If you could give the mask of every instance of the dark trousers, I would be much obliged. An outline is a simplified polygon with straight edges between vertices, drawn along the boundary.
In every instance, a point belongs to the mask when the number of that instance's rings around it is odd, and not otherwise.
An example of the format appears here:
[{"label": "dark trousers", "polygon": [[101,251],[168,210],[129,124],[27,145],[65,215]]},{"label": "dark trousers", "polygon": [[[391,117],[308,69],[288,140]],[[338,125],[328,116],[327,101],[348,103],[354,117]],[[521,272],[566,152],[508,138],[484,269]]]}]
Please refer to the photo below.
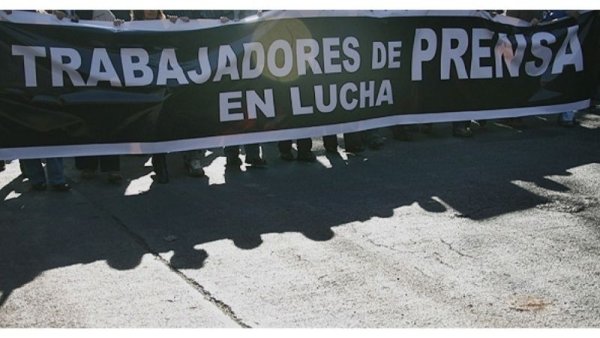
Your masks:
[{"label": "dark trousers", "polygon": [[91,156],[75,157],[75,167],[80,170],[87,170],[96,171],[100,166],[100,171],[104,172],[113,171],[117,171],[121,170],[121,162],[118,155],[109,155],[107,156]]},{"label": "dark trousers", "polygon": [[75,164],[77,169],[82,170],[87,170],[96,171],[99,167],[102,172],[120,171],[120,159],[118,155],[110,155],[106,156],[93,156],[79,157],[75,157]]},{"label": "dark trousers", "polygon": [[[246,155],[246,159],[260,159],[260,144],[247,144],[243,146]],[[240,146],[228,146],[224,148],[224,153],[227,158],[234,158],[239,156],[240,152]]]},{"label": "dark trousers", "polygon": [[452,122],[452,128],[454,129],[461,128],[465,128],[470,127],[471,124],[470,121],[458,121],[456,122]]},{"label": "dark trousers", "polygon": [[[310,152],[312,148],[312,139],[310,138],[306,138],[304,139],[299,139],[296,141],[297,145],[298,152],[302,153],[305,152]],[[280,153],[286,153],[291,152],[292,148],[292,140],[287,140],[285,141],[279,141],[278,144],[278,148]]]},{"label": "dark trousers", "polygon": [[[345,148],[351,148],[358,147],[362,145],[362,139],[361,132],[355,132],[353,133],[347,133],[343,134]],[[328,135],[323,137],[324,145],[326,149],[334,149],[338,146],[337,135]]]}]

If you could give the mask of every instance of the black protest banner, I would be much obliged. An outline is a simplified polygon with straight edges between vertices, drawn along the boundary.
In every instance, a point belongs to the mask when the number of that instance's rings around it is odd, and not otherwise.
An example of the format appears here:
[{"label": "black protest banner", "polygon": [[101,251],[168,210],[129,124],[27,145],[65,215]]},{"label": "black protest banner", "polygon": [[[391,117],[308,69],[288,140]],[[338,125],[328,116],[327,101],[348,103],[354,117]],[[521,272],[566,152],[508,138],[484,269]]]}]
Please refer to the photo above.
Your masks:
[{"label": "black protest banner", "polygon": [[591,94],[595,44],[598,40],[597,15],[593,12],[547,24],[530,27],[494,20],[479,12],[430,13],[410,12],[358,12],[330,11],[325,13],[278,11],[234,23],[222,24],[217,21],[178,22],[160,21],[126,23],[120,27],[92,21],[62,22],[49,15],[19,12],[0,15],[0,159],[103,154],[153,153],[318,136],[401,124],[479,119],[554,113],[586,108]]}]

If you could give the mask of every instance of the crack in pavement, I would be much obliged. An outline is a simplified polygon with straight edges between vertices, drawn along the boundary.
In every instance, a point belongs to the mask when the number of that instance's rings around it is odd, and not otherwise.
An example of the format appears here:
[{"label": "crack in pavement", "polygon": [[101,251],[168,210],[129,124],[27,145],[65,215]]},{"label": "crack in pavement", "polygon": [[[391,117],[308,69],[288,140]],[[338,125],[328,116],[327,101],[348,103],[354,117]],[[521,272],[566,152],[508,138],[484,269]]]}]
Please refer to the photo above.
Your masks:
[{"label": "crack in pavement", "polygon": [[148,252],[152,254],[157,259],[168,267],[173,272],[200,293],[208,301],[216,306],[227,316],[243,328],[252,328],[248,324],[244,323],[235,313],[230,306],[212,295],[209,291],[200,284],[176,268],[161,256],[158,252],[154,251],[148,243],[141,236],[129,229],[125,223],[116,216],[109,213],[102,209],[102,210],[110,215],[112,219],[116,221],[124,231]]},{"label": "crack in pavement", "polygon": [[377,242],[372,239],[366,235],[362,234],[360,234],[361,238],[365,239],[367,242],[377,247],[386,249],[399,253],[410,254],[414,254],[418,252],[414,250],[402,250],[395,247],[380,243]]},{"label": "crack in pavement", "polygon": [[222,312],[242,328],[251,328],[251,326],[247,324],[238,317],[230,306],[215,297],[203,286],[173,266],[151,247],[141,235],[139,235],[129,228],[122,220],[100,205],[91,201],[87,196],[73,189],[71,192],[77,195],[88,203],[92,205],[103,214],[110,216],[119,226],[119,227],[147,252],[153,255],[155,259],[157,259],[165,265],[178,276],[197,291],[208,301],[217,307]]},{"label": "crack in pavement", "polygon": [[435,260],[439,262],[441,264],[450,268],[454,269],[455,268],[441,259],[441,255],[437,252],[433,252],[433,256]]},{"label": "crack in pavement", "polygon": [[421,273],[423,275],[427,277],[428,278],[432,279],[432,277],[431,276],[427,274],[423,271],[417,267],[415,265],[414,269]]},{"label": "crack in pavement", "polygon": [[462,257],[468,257],[474,259],[474,257],[469,255],[465,254],[458,250],[453,248],[452,244],[447,242],[442,239],[439,240],[444,244],[448,246],[449,250],[450,250],[456,253]]},{"label": "crack in pavement", "polygon": [[120,228],[146,251],[151,254],[157,259],[165,265],[173,272],[202,295],[204,299],[205,299],[217,307],[228,317],[241,327],[244,328],[251,328],[251,326],[247,324],[237,316],[230,306],[212,295],[208,290],[191,278],[173,266],[166,260],[147,243],[144,238],[133,231],[119,218],[101,206],[92,202],[88,197],[74,190],[71,191],[78,195],[89,203],[93,205],[101,212],[109,216],[118,224]]}]

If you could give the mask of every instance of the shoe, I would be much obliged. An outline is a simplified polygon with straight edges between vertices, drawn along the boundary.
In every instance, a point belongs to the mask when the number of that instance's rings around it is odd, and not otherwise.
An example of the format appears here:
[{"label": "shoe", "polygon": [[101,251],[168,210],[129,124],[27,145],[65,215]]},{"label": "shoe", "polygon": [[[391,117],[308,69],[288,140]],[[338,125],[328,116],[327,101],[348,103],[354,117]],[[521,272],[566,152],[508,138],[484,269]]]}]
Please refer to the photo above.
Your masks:
[{"label": "shoe", "polygon": [[465,138],[474,136],[472,130],[468,127],[460,126],[462,127],[459,127],[453,128],[453,136],[458,137],[465,137]]},{"label": "shoe", "polygon": [[238,168],[242,165],[242,161],[241,160],[238,156],[233,156],[235,157],[227,157],[226,163],[226,167],[229,168]]},{"label": "shoe", "polygon": [[36,191],[42,191],[46,190],[47,187],[46,183],[42,183],[44,182],[40,183],[32,184],[32,189]]},{"label": "shoe", "polygon": [[295,159],[293,154],[290,152],[281,152],[280,154],[280,158],[285,161],[293,161]]},{"label": "shoe", "polygon": [[81,172],[81,178],[87,180],[93,179],[95,176],[95,171],[90,169],[83,169]]},{"label": "shoe", "polygon": [[250,159],[246,158],[245,163],[253,167],[265,167],[267,163],[266,160],[265,160],[261,158],[252,158]]},{"label": "shoe", "polygon": [[297,157],[297,161],[306,162],[314,162],[316,161],[316,157],[312,151],[304,151],[302,152],[298,152]]},{"label": "shoe", "polygon": [[195,177],[201,177],[205,176],[205,173],[202,167],[202,165],[201,161],[197,159],[194,159],[190,161],[185,163],[186,169],[188,176]]},{"label": "shoe", "polygon": [[108,173],[107,178],[108,183],[115,184],[120,184],[123,178],[122,177],[119,172],[113,171],[112,171]]},{"label": "shoe", "polygon": [[72,188],[66,183],[61,183],[57,184],[52,184],[51,187],[53,190],[63,192],[69,191]]}]

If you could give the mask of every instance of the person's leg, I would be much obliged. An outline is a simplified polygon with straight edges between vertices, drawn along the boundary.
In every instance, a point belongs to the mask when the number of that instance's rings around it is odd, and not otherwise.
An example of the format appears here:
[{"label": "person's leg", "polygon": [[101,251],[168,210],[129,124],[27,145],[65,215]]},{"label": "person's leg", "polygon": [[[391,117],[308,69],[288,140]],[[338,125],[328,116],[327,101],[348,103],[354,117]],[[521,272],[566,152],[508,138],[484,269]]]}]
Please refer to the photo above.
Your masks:
[{"label": "person's leg", "polygon": [[122,177],[120,173],[120,157],[117,155],[110,155],[106,156],[98,156],[100,166],[100,170],[107,173],[107,179],[109,183],[114,183],[116,184],[122,182]]},{"label": "person's leg", "polygon": [[169,182],[169,177],[166,158],[166,153],[161,153],[157,154],[152,154],[152,164],[155,174],[152,178],[158,183],[165,184]]},{"label": "person's leg", "polygon": [[120,171],[120,157],[117,155],[109,155],[105,156],[98,156],[99,163],[100,167],[101,172],[116,172]]},{"label": "person's leg", "polygon": [[302,139],[298,139],[297,142],[297,146],[298,150],[297,159],[299,161],[309,162],[313,162],[316,160],[316,156],[312,153],[312,139],[310,138],[306,138]]},{"label": "person's leg", "polygon": [[292,153],[292,140],[286,140],[284,141],[279,141],[278,144],[278,149],[280,154],[280,158],[283,160],[288,161],[292,161],[294,160],[294,156]]},{"label": "person's leg", "polygon": [[347,152],[356,153],[364,151],[364,147],[362,144],[361,136],[361,132],[354,132],[352,133],[346,133],[342,136],[344,136],[344,141],[345,149]]},{"label": "person's leg", "polygon": [[201,150],[191,150],[183,152],[183,159],[186,170],[189,176],[196,177],[201,177],[205,175],[204,170],[202,166],[202,160],[204,156],[204,152]]},{"label": "person's leg", "polygon": [[245,159],[245,163],[255,167],[261,167],[266,165],[266,160],[262,159],[260,155],[260,145],[258,144],[246,144],[245,146],[244,144],[244,149],[246,157]]},{"label": "person's leg", "polygon": [[305,138],[301,139],[298,139],[296,143],[297,143],[298,152],[301,153],[309,152],[312,151],[312,139],[310,138]]},{"label": "person's leg", "polygon": [[371,129],[363,132],[363,136],[367,144],[370,149],[377,150],[383,147],[384,143],[384,139],[380,134],[378,130],[379,129]]},{"label": "person's leg", "polygon": [[19,161],[22,163],[30,183],[33,189],[38,190],[46,190],[46,178],[44,170],[40,159],[25,159]]},{"label": "person's leg", "polygon": [[395,125],[390,127],[393,137],[395,140],[404,141],[411,141],[413,138],[411,134],[409,133],[408,128],[406,125]]},{"label": "person's leg", "polygon": [[46,169],[48,178],[48,182],[54,190],[62,191],[66,191],[70,190],[70,186],[66,182],[64,174],[63,158],[46,158]]},{"label": "person's leg", "polygon": [[567,127],[571,127],[575,126],[575,112],[573,111],[568,111],[560,114],[558,118],[558,123],[560,126]]},{"label": "person's leg", "polygon": [[338,142],[337,139],[337,135],[327,135],[322,137],[323,142],[326,152],[331,153],[337,153]]},{"label": "person's leg", "polygon": [[0,172],[5,170],[6,165],[4,160],[0,160]]},{"label": "person's leg", "polygon": [[432,134],[433,130],[433,123],[424,123],[426,124],[421,124],[420,127],[421,132],[425,134]]},{"label": "person's leg", "polygon": [[470,128],[470,121],[459,121],[457,122],[453,122],[452,125],[453,132],[453,136],[458,137],[469,137],[473,136],[473,134]]},{"label": "person's leg", "polygon": [[242,162],[240,158],[239,157],[240,147],[238,146],[228,146],[224,148],[224,153],[226,157],[226,167],[230,167],[232,168],[241,166]]},{"label": "person's leg", "polygon": [[100,156],[85,156],[83,157],[75,157],[75,165],[77,169],[81,170],[81,177],[85,179],[90,179],[94,177],[98,166]]}]

